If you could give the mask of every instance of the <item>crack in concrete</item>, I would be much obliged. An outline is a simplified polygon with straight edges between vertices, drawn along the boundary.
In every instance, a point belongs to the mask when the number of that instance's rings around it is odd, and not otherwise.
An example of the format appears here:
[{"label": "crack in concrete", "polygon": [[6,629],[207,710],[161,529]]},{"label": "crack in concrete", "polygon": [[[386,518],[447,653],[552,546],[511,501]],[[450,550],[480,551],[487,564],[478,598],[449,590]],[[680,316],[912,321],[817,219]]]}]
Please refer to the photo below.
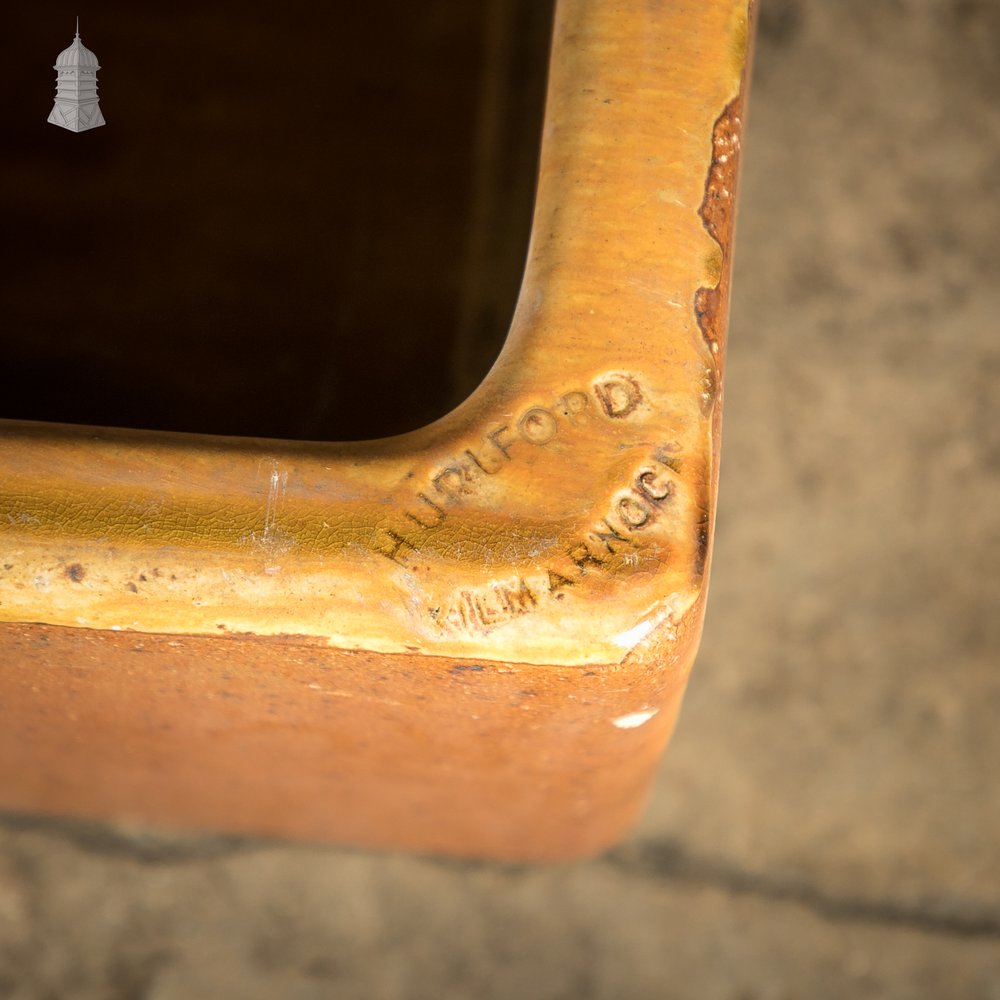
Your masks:
[{"label": "crack in concrete", "polygon": [[[726,859],[693,854],[675,839],[629,842],[592,861],[572,866],[605,865],[624,876],[650,878],[667,883],[720,890],[728,894],[800,906],[831,922],[864,923],[959,938],[1000,938],[1000,906],[928,892],[914,901],[886,898],[874,898],[831,892],[796,875],[750,870]],[[297,845],[265,838],[203,834],[168,834],[138,829],[118,828],[94,822],[0,813],[0,828],[13,832],[36,833],[67,842],[82,851],[100,857],[125,860],[150,867],[214,861],[263,850],[323,849],[317,845]],[[515,878],[540,871],[537,865],[413,856],[412,860],[458,874],[489,870],[499,871]],[[356,854],[349,848],[336,847],[331,852]]]},{"label": "crack in concrete", "polygon": [[687,852],[679,842],[671,840],[648,840],[617,848],[604,857],[604,861],[624,875],[651,877],[667,882],[719,889],[735,896],[743,896],[802,906],[824,919],[833,922],[860,922],[962,938],[1000,938],[1000,906],[929,893],[912,902],[889,898],[872,898],[831,892],[797,876],[752,871],[720,858],[703,857]]},{"label": "crack in concrete", "polygon": [[209,861],[256,850],[283,846],[283,842],[242,836],[205,833],[166,833],[141,828],[117,827],[94,821],[0,812],[0,829],[18,833],[37,834],[63,841],[88,854],[113,859],[122,859],[149,866],[180,864]]}]

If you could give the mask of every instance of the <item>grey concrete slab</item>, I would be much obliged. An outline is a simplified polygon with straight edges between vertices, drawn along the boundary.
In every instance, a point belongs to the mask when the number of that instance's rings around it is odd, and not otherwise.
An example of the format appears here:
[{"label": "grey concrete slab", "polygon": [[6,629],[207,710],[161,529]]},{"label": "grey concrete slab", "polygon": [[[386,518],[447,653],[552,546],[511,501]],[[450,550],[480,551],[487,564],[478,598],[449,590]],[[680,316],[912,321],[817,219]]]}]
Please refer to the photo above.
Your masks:
[{"label": "grey concrete slab", "polygon": [[116,841],[93,831],[7,828],[0,839],[6,860],[0,904],[2,995],[9,997],[143,997],[152,1000],[198,1000],[219,997],[261,998],[506,998],[675,997],[695,1000],[804,997],[817,998],[1000,997],[996,913],[977,922],[941,912],[936,920],[915,911],[857,907],[819,896],[814,888],[746,879],[744,874],[689,857],[640,851],[634,844],[594,862],[564,866],[512,868],[262,845],[232,845],[189,839]]}]

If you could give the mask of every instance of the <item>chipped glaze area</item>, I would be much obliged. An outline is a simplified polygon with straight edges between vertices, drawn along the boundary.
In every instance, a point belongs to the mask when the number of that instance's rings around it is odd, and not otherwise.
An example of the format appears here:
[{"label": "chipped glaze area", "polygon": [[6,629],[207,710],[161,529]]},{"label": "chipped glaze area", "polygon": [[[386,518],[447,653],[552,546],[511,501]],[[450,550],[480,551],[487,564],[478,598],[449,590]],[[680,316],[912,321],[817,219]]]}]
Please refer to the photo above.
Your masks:
[{"label": "chipped glaze area", "polygon": [[717,265],[718,279],[716,285],[698,288],[695,300],[695,309],[699,326],[712,353],[719,354],[727,318],[731,264],[731,254],[742,130],[742,96],[737,96],[728,104],[714,124],[712,139],[712,158],[705,189],[705,198],[699,211],[706,229],[718,245],[719,261]]}]

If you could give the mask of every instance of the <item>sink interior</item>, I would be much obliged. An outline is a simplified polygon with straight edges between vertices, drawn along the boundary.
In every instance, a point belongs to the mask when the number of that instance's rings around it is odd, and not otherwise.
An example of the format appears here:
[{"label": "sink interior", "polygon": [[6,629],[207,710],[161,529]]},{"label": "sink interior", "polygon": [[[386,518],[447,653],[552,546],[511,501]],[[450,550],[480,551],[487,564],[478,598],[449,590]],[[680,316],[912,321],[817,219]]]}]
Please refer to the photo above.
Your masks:
[{"label": "sink interior", "polygon": [[79,26],[83,43],[98,55],[104,127],[77,135],[45,123],[54,92],[54,57],[73,40],[73,21],[20,8],[5,30],[22,40],[7,71],[33,96],[5,126],[1,183],[4,394],[0,417],[225,434],[329,440],[369,438],[412,429],[448,411],[482,378],[499,349],[516,297],[529,231],[552,12],[550,0],[428,0],[356,6],[293,3],[258,9],[242,4],[104,5]]}]

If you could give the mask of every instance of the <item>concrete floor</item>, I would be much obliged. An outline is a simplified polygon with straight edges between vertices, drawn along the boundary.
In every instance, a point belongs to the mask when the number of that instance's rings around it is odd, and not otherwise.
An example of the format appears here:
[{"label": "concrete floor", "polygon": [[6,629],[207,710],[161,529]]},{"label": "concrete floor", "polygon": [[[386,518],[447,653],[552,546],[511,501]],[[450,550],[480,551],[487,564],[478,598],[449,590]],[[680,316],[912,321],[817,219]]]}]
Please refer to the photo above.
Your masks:
[{"label": "concrete floor", "polygon": [[727,387],[726,438],[712,597],[704,642],[679,727],[642,824],[621,847],[590,863],[538,868],[452,863],[338,850],[149,834],[12,817],[0,821],[0,997],[173,1000],[311,998],[695,998],[701,1000],[1000,998],[1000,343],[1000,259],[996,236],[1000,158],[1000,6],[990,0],[764,1],[746,156]]}]

